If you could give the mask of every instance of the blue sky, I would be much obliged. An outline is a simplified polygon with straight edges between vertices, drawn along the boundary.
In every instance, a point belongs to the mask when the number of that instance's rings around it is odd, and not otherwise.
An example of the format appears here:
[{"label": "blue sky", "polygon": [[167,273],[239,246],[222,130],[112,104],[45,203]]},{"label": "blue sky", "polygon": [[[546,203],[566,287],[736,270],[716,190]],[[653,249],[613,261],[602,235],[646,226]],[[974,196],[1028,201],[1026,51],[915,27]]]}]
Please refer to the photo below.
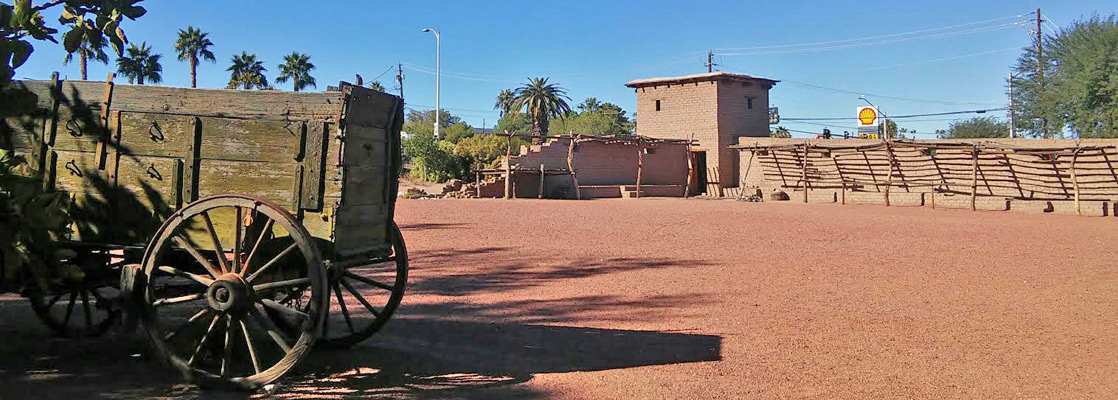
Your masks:
[{"label": "blue sky", "polygon": [[[1037,6],[1057,27],[1096,12],[1106,15],[1116,12],[1118,2],[1089,0],[1024,2],[1016,1],[782,1],[778,2],[696,1],[497,2],[445,1],[370,2],[362,1],[144,1],[149,14],[123,26],[132,42],[146,41],[164,56],[164,85],[189,86],[188,66],[174,58],[173,43],[177,30],[193,24],[210,33],[218,63],[203,63],[199,69],[199,87],[224,88],[230,56],[244,51],[260,54],[272,80],[283,55],[295,51],[311,54],[319,90],[360,73],[367,81],[377,78],[392,90],[396,62],[405,63],[405,96],[410,107],[422,108],[434,106],[434,51],[434,37],[419,30],[430,26],[442,31],[442,106],[475,126],[495,124],[494,97],[501,89],[516,87],[528,77],[547,76],[568,89],[573,104],[591,96],[634,110],[635,94],[623,84],[632,79],[704,72],[705,52],[712,47],[722,70],[759,75],[782,80],[771,92],[771,101],[786,118],[850,116],[852,125],[858,95],[813,86],[865,93],[888,114],[898,115],[1002,107],[1005,103],[1005,76],[1023,46],[1030,45],[1030,22]],[[65,77],[78,78],[77,62],[63,67],[61,46],[40,43],[30,61],[16,73],[20,78],[45,79],[56,69]],[[930,117],[905,121],[899,125],[925,134],[948,126],[950,117]],[[90,79],[103,80],[111,66],[91,65]],[[793,130],[818,131],[822,126],[788,122],[781,124]],[[874,94],[915,100],[890,99]],[[290,83],[277,87],[290,91]]]}]

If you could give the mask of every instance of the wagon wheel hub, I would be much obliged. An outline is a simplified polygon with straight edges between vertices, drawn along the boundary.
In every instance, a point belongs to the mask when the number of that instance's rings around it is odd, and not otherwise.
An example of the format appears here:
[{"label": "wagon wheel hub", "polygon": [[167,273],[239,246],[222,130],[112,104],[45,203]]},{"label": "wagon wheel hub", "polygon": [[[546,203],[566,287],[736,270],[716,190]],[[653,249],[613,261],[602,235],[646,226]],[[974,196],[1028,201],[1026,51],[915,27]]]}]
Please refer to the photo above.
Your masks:
[{"label": "wagon wheel hub", "polygon": [[219,311],[242,311],[252,306],[253,300],[249,286],[239,275],[230,273],[223,275],[208,287],[205,298],[210,308]]}]

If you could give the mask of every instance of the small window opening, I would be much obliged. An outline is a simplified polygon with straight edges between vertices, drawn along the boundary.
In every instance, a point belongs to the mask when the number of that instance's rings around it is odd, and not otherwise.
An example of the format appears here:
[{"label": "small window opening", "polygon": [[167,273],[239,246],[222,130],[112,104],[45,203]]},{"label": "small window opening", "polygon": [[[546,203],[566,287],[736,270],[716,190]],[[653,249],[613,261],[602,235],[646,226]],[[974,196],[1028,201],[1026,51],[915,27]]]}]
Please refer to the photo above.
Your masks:
[{"label": "small window opening", "polygon": [[749,109],[753,109],[753,98],[749,97],[748,99],[747,97],[747,108]]},{"label": "small window opening", "polygon": [[655,100],[655,111],[661,111],[661,100]]}]

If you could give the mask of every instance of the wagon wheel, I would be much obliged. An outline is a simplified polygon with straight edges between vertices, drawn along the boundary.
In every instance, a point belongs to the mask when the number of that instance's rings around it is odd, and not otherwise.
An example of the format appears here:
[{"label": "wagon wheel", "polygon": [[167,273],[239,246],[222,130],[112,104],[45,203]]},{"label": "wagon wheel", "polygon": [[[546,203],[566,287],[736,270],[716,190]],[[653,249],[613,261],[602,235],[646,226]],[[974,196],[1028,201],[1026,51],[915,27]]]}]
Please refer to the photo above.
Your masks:
[{"label": "wagon wheel", "polygon": [[[329,310],[317,344],[328,348],[343,348],[355,345],[375,334],[391,317],[401,302],[406,286],[408,267],[406,247],[400,231],[395,223],[391,221],[389,231],[390,251],[359,265],[347,267],[330,267],[329,272]],[[277,326],[286,331],[292,331],[295,325],[288,317],[272,310],[266,310]]]},{"label": "wagon wheel", "polygon": [[27,296],[35,313],[45,325],[49,327],[57,336],[76,339],[101,336],[119,320],[121,312],[113,303],[120,293],[114,284],[102,280],[84,279],[84,280],[53,288],[48,292],[30,292]]},{"label": "wagon wheel", "polygon": [[401,302],[406,286],[408,267],[407,250],[401,233],[395,222],[390,222],[389,239],[392,245],[390,253],[372,260],[368,264],[331,270],[330,289],[330,309],[320,340],[323,345],[333,347],[344,347],[351,346],[366,339],[376,333],[391,317]]},{"label": "wagon wheel", "polygon": [[[278,379],[308,354],[325,314],[327,278],[321,259],[311,236],[288,212],[264,199],[233,195],[220,195],[199,200],[172,215],[160,228],[145,253],[143,265],[145,280],[137,291],[141,295],[140,308],[146,334],[159,354],[188,378],[202,384],[230,384],[252,389]],[[296,329],[280,330],[262,310],[269,310],[288,315]],[[286,301],[292,292],[298,295],[300,302]]]}]

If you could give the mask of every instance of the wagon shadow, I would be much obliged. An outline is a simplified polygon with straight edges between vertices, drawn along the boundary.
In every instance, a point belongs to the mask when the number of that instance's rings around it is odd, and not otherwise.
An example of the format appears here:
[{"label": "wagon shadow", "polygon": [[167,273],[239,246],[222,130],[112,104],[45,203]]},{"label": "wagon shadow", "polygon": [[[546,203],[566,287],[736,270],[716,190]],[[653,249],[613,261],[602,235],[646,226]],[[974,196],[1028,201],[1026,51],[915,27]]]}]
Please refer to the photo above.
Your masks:
[{"label": "wagon shadow", "polygon": [[548,395],[516,384],[527,382],[536,374],[599,371],[613,369],[721,360],[721,337],[711,335],[522,324],[472,322],[437,319],[409,319],[392,321],[391,328],[365,345],[349,350],[319,351],[300,367],[317,372],[293,378],[275,397],[280,398],[302,398],[310,395],[335,394],[351,398],[444,398],[536,398]]}]

